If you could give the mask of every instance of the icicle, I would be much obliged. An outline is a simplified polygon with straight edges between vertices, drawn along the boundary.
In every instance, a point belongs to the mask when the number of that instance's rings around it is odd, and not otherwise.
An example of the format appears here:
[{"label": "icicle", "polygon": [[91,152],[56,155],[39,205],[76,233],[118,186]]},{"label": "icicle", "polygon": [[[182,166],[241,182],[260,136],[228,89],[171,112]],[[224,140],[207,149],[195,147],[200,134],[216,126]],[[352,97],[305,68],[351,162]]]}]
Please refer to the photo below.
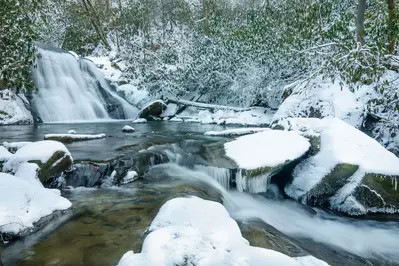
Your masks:
[{"label": "icicle", "polygon": [[237,190],[241,192],[258,193],[266,192],[267,190],[268,184],[270,180],[270,176],[268,174],[254,177],[248,177],[244,175],[242,175],[242,170],[239,170],[236,175],[236,180]]},{"label": "icicle", "polygon": [[397,177],[395,177],[395,191],[397,191],[398,184]]}]

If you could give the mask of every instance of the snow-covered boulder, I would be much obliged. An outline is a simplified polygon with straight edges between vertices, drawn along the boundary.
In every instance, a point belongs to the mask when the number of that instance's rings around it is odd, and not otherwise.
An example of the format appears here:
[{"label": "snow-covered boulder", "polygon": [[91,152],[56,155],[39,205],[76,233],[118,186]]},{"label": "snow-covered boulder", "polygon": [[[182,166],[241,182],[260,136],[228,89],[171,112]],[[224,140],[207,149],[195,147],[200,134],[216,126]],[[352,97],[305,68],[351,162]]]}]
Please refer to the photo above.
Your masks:
[{"label": "snow-covered boulder", "polygon": [[233,141],[224,144],[226,156],[235,162],[239,170],[236,176],[237,187],[239,191],[247,191],[253,193],[267,192],[267,187],[271,177],[279,172],[286,166],[302,157],[309,149],[310,145],[307,139],[294,132],[272,130],[268,130],[254,134],[240,137]]},{"label": "snow-covered boulder", "polygon": [[76,134],[77,132],[76,131],[71,129],[72,130],[70,130],[66,133],[71,134]]},{"label": "snow-covered boulder", "polygon": [[133,127],[126,125],[122,128],[122,132],[130,133],[135,132],[135,129]]},{"label": "snow-covered boulder", "polygon": [[217,131],[208,131],[204,133],[204,135],[209,136],[240,136],[245,135],[252,134],[268,130],[271,130],[268,128],[248,128],[244,127],[246,128],[238,128],[225,130]]},{"label": "snow-covered boulder", "polygon": [[161,100],[157,100],[148,104],[143,108],[140,110],[137,116],[139,118],[143,118],[147,120],[159,120],[159,118],[163,112],[163,111],[167,109],[167,105]]},{"label": "snow-covered boulder", "polygon": [[132,121],[133,124],[145,123],[149,122],[145,119],[143,118],[139,118]]},{"label": "snow-covered boulder", "polygon": [[339,118],[358,128],[361,126],[365,115],[365,104],[362,103],[355,94],[349,90],[348,86],[341,86],[338,81],[332,82],[330,79],[324,80],[320,77],[298,84],[280,106],[278,110],[273,117],[274,122],[282,119],[299,117],[308,118],[317,118],[334,117]]},{"label": "snow-covered boulder", "polygon": [[0,147],[0,171],[2,171],[3,165],[4,163],[10,159],[12,155],[5,147],[1,146]]},{"label": "snow-covered boulder", "polygon": [[0,234],[4,239],[23,236],[33,232],[42,225],[41,221],[47,217],[52,215],[55,211],[62,211],[71,207],[71,203],[66,199],[60,196],[59,191],[44,188],[39,182],[35,184],[27,181],[27,179],[32,179],[30,170],[26,172],[21,171],[18,176],[14,176],[4,173],[0,173]]},{"label": "snow-covered boulder", "polygon": [[119,261],[118,266],[145,265],[149,266],[172,265],[180,266],[187,265],[218,265],[222,266],[233,265],[313,265],[326,266],[326,263],[310,256],[297,258],[292,258],[276,251],[250,246],[248,241],[242,237],[240,230],[237,224],[229,215],[225,208],[219,203],[205,200],[195,197],[189,198],[179,198],[173,199],[164,204],[149,227],[149,234],[144,241],[141,253],[134,254],[132,250],[128,252]]},{"label": "snow-covered boulder", "polygon": [[14,153],[19,149],[24,146],[33,142],[14,142],[8,143],[10,142],[3,142],[3,144],[2,144],[9,152]]},{"label": "snow-covered boulder", "polygon": [[174,103],[169,103],[168,105],[167,103],[167,108],[164,110],[160,116],[160,117],[164,118],[168,117],[172,117],[175,116],[175,115],[178,110],[178,105]]},{"label": "snow-covered boulder", "polygon": [[0,125],[26,124],[33,124],[33,117],[30,111],[26,108],[25,104],[29,104],[23,95],[17,95],[9,90],[0,90]]},{"label": "snow-covered boulder", "polygon": [[279,124],[289,130],[294,130],[305,136],[318,139],[318,146],[314,155],[299,163],[293,171],[293,181],[284,189],[288,196],[307,204],[327,207],[353,215],[359,215],[371,212],[399,212],[399,193],[397,185],[399,174],[399,158],[387,150],[376,141],[347,123],[337,118],[311,119],[298,118],[283,121]]},{"label": "snow-covered boulder", "polygon": [[42,183],[49,183],[55,178],[60,177],[64,172],[72,169],[73,163],[73,159],[70,153],[63,143],[52,141],[40,141],[28,144],[18,149],[16,153],[11,156],[3,166],[3,171],[15,173],[18,171],[22,164],[28,162],[37,164],[40,168],[38,175]]},{"label": "snow-covered boulder", "polygon": [[102,133],[100,134],[46,134],[44,137],[45,140],[53,140],[62,142],[67,143],[78,141],[82,141],[98,139],[106,138],[106,134]]}]

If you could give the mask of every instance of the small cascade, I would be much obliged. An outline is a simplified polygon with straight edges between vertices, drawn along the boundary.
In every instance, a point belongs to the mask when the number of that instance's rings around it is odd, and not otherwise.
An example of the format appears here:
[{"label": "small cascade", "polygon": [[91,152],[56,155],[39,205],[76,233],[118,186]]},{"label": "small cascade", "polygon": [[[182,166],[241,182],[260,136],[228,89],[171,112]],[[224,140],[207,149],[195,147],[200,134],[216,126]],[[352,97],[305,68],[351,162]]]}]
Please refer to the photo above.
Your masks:
[{"label": "small cascade", "polygon": [[32,95],[32,101],[33,105],[44,122],[88,121],[92,121],[104,119],[133,119],[138,112],[137,108],[131,105],[114,91],[111,88],[107,81],[92,62],[82,58],[78,60],[71,54],[63,51],[38,46],[37,67],[33,69],[33,76],[38,91]]},{"label": "small cascade", "polygon": [[263,193],[267,191],[268,185],[270,181],[270,175],[267,175],[269,174],[253,177],[248,177],[244,174],[243,174],[242,170],[238,170],[236,174],[236,180],[237,190],[240,192],[259,193]]},{"label": "small cascade", "polygon": [[196,165],[195,165],[193,170],[202,172],[207,174],[217,181],[221,186],[227,190],[230,190],[231,174],[229,169],[220,168],[212,166]]}]

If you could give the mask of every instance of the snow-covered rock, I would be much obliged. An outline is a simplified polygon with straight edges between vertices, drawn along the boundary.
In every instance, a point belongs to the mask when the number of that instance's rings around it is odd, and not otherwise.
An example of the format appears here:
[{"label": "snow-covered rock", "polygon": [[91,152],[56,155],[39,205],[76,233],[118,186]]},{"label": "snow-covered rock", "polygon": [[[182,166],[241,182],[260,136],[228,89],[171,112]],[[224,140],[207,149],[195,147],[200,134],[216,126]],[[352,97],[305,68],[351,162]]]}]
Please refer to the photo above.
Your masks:
[{"label": "snow-covered rock", "polygon": [[77,134],[77,132],[76,131],[71,129],[72,130],[70,130],[66,133],[71,134]]},{"label": "snow-covered rock", "polygon": [[87,56],[89,57],[85,57],[85,58],[90,60],[91,61],[98,67],[100,71],[104,76],[107,79],[113,82],[117,82],[120,78],[122,74],[122,70],[119,66],[124,64],[119,64],[117,65],[112,62],[111,63],[110,57],[106,56],[101,57]]},{"label": "snow-covered rock", "polygon": [[279,172],[288,164],[300,158],[309,150],[310,144],[307,139],[294,132],[273,130],[270,130],[240,137],[233,141],[224,144],[226,156],[234,161],[237,165],[239,170],[235,177],[238,191],[246,191],[254,193],[266,192],[271,177]]},{"label": "snow-covered rock", "polygon": [[16,173],[23,164],[28,162],[37,164],[40,168],[38,176],[42,182],[50,182],[53,178],[61,176],[66,171],[71,170],[73,163],[72,156],[64,144],[56,141],[38,141],[26,145],[17,150],[17,152],[11,156],[3,166],[3,171]]},{"label": "snow-covered rock", "polygon": [[100,134],[46,134],[44,137],[45,140],[54,140],[63,142],[67,142],[81,141],[99,139],[106,138],[106,134],[102,133]]},{"label": "snow-covered rock", "polygon": [[30,182],[26,181],[32,173],[28,171],[27,173],[19,172],[19,177],[24,176],[22,179],[5,173],[0,173],[0,234],[5,234],[11,236],[23,236],[28,234],[33,231],[36,224],[40,219],[50,215],[55,211],[65,210],[71,207],[71,203],[53,190],[44,188],[40,183],[34,184]]},{"label": "snow-covered rock", "polygon": [[161,100],[157,100],[148,104],[140,110],[137,116],[137,118],[143,118],[147,120],[155,120],[159,119],[159,118],[163,112],[163,111],[167,109],[167,105]]},{"label": "snow-covered rock", "polygon": [[171,122],[181,122],[185,121],[181,118],[177,117],[174,117],[169,120]]},{"label": "snow-covered rock", "polygon": [[120,182],[121,185],[126,184],[133,182],[138,179],[138,173],[135,171],[128,171],[125,177],[122,178]]},{"label": "snow-covered rock", "polygon": [[3,165],[4,163],[10,159],[12,155],[5,147],[1,146],[0,147],[0,171],[2,171]]},{"label": "snow-covered rock", "polygon": [[387,150],[376,141],[347,123],[337,118],[311,119],[297,118],[279,122],[285,129],[294,130],[307,137],[313,139],[312,144],[319,146],[315,149],[315,154],[298,164],[293,171],[293,181],[284,189],[288,196],[308,204],[324,206],[353,215],[364,214],[371,212],[397,212],[399,208],[399,195],[397,184],[399,173],[399,158]]},{"label": "snow-covered rock", "polygon": [[24,96],[15,94],[9,90],[2,90],[0,93],[0,125],[26,124],[30,124],[34,122],[32,115],[25,105],[24,101],[26,100]]},{"label": "snow-covered rock", "polygon": [[127,132],[128,133],[135,132],[135,129],[133,127],[126,125],[122,128],[122,132]]},{"label": "snow-covered rock", "polygon": [[125,84],[118,87],[117,86],[117,91],[123,93],[125,99],[129,102],[135,106],[139,108],[143,108],[146,103],[148,98],[149,98],[149,92],[143,89],[141,90],[137,87],[131,84]]},{"label": "snow-covered rock", "polygon": [[12,153],[14,153],[19,149],[22,147],[27,145],[28,144],[33,143],[31,142],[13,142],[11,143],[7,142],[3,142],[3,144],[2,144],[6,149]]},{"label": "snow-covered rock", "polygon": [[190,198],[179,198],[173,199],[164,204],[151,224],[149,228],[150,233],[144,241],[141,253],[135,254],[131,251],[127,252],[119,261],[118,266],[150,265],[159,266],[174,265],[178,266],[189,265],[230,265],[309,265],[309,262],[313,262],[317,265],[328,265],[314,257],[292,258],[276,251],[250,246],[248,241],[242,237],[240,230],[237,224],[229,215],[225,208],[219,203],[192,197]]},{"label": "snow-covered rock", "polygon": [[308,118],[314,118],[335,117],[343,120],[356,127],[361,127],[365,114],[365,104],[358,99],[357,95],[349,90],[348,86],[340,86],[339,81],[333,82],[328,79],[323,81],[321,77],[319,77],[306,82],[301,83],[293,89],[292,94],[286,98],[284,102],[280,106],[276,113],[273,117],[273,121],[277,121],[282,119],[299,117]]},{"label": "snow-covered rock", "polygon": [[134,120],[131,122],[135,124],[142,123],[147,123],[147,120],[143,118],[139,118]]},{"label": "snow-covered rock", "polygon": [[204,135],[209,136],[238,136],[252,134],[268,130],[271,130],[268,128],[237,128],[233,129],[218,131],[209,131],[204,133]]}]

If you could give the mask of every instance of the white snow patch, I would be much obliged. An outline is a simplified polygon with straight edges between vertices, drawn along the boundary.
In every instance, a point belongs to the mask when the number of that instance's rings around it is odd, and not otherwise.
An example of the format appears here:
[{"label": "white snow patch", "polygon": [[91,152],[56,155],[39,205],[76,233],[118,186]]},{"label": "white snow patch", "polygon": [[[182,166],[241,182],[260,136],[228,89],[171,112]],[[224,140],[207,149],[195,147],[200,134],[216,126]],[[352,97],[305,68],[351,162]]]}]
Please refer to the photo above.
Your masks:
[{"label": "white snow patch", "polygon": [[252,170],[262,167],[275,167],[284,163],[290,160],[294,160],[300,157],[309,150],[310,145],[307,139],[294,132],[288,131],[270,130],[240,137],[233,141],[224,144],[226,155],[230,158],[234,160],[241,169]]},{"label": "white snow patch", "polygon": [[271,130],[268,128],[237,128],[233,129],[218,131],[209,131],[204,133],[204,135],[211,136],[238,136],[252,134],[268,130]]},{"label": "white snow patch", "polygon": [[177,117],[174,117],[169,120],[171,122],[181,122],[185,121],[181,118]]},{"label": "white snow patch", "polygon": [[280,106],[273,118],[273,121],[289,118],[300,117],[312,117],[312,116],[324,118],[325,117],[335,117],[343,120],[356,127],[361,126],[365,113],[365,104],[359,100],[357,96],[349,90],[348,86],[341,86],[339,81],[334,82],[329,79],[323,80],[320,76],[307,82],[304,82],[294,88],[292,93]]},{"label": "white snow patch", "polygon": [[76,134],[78,133],[74,130],[70,130],[66,133],[71,134]]},{"label": "white snow patch", "polygon": [[127,252],[119,262],[117,266],[145,265],[149,266],[172,265],[250,265],[295,265],[304,265],[295,259],[275,251],[249,246],[248,241],[243,238],[237,224],[229,215],[225,208],[221,204],[214,202],[193,197],[189,198],[179,198],[173,199],[164,204],[150,226],[149,231],[151,232],[144,241],[141,253],[135,254],[131,251]]},{"label": "white snow patch", "polygon": [[12,155],[5,147],[1,146],[0,147],[0,162],[2,162],[6,161],[10,159]]},{"label": "white snow patch", "polygon": [[2,145],[10,151],[11,149],[11,151],[15,151],[19,149],[24,146],[28,145],[29,144],[33,142],[13,142],[11,143],[5,142],[4,141]]},{"label": "white snow patch", "polygon": [[117,86],[117,91],[122,92],[123,92],[127,101],[136,106],[139,108],[141,108],[145,105],[148,98],[149,98],[149,94],[147,90],[143,89],[138,89],[138,87],[134,85],[130,84],[125,84],[118,87]]},{"label": "white snow patch", "polygon": [[122,128],[123,133],[124,132],[134,132],[135,130],[133,127],[126,125]]},{"label": "white snow patch", "polygon": [[132,182],[138,179],[138,173],[135,171],[128,171],[127,175],[121,180],[121,184],[127,184]]},{"label": "white snow patch", "polygon": [[100,134],[46,134],[44,137],[44,139],[61,139],[66,138],[64,139],[79,140],[89,140],[105,138],[106,136],[106,134],[102,133]]},{"label": "white snow patch", "polygon": [[161,117],[170,117],[175,115],[178,109],[178,105],[173,103],[169,103],[167,106],[167,107],[160,116]]},{"label": "white snow patch", "polygon": [[65,210],[71,207],[72,204],[66,199],[58,195],[51,190],[30,183],[21,178],[17,178],[9,174],[0,173],[0,231],[4,233],[12,233],[16,234],[26,229],[33,227],[33,223],[39,221],[41,218],[49,215],[56,210]]},{"label": "white snow patch", "polygon": [[43,186],[38,177],[38,172],[40,169],[38,165],[34,163],[21,163],[18,168],[18,169],[15,173],[15,177],[20,178],[28,182],[32,185],[37,186],[43,188]]},{"label": "white snow patch", "polygon": [[106,56],[101,57],[97,57],[87,56],[89,57],[85,57],[85,58],[90,60],[91,61],[98,67],[100,72],[104,75],[105,78],[113,82],[115,82],[119,80],[122,74],[123,73],[119,70],[113,67],[110,58]]},{"label": "white snow patch", "polygon": [[143,118],[137,118],[139,119],[135,119],[135,120],[131,122],[136,124],[139,123],[147,123],[147,120]]}]

